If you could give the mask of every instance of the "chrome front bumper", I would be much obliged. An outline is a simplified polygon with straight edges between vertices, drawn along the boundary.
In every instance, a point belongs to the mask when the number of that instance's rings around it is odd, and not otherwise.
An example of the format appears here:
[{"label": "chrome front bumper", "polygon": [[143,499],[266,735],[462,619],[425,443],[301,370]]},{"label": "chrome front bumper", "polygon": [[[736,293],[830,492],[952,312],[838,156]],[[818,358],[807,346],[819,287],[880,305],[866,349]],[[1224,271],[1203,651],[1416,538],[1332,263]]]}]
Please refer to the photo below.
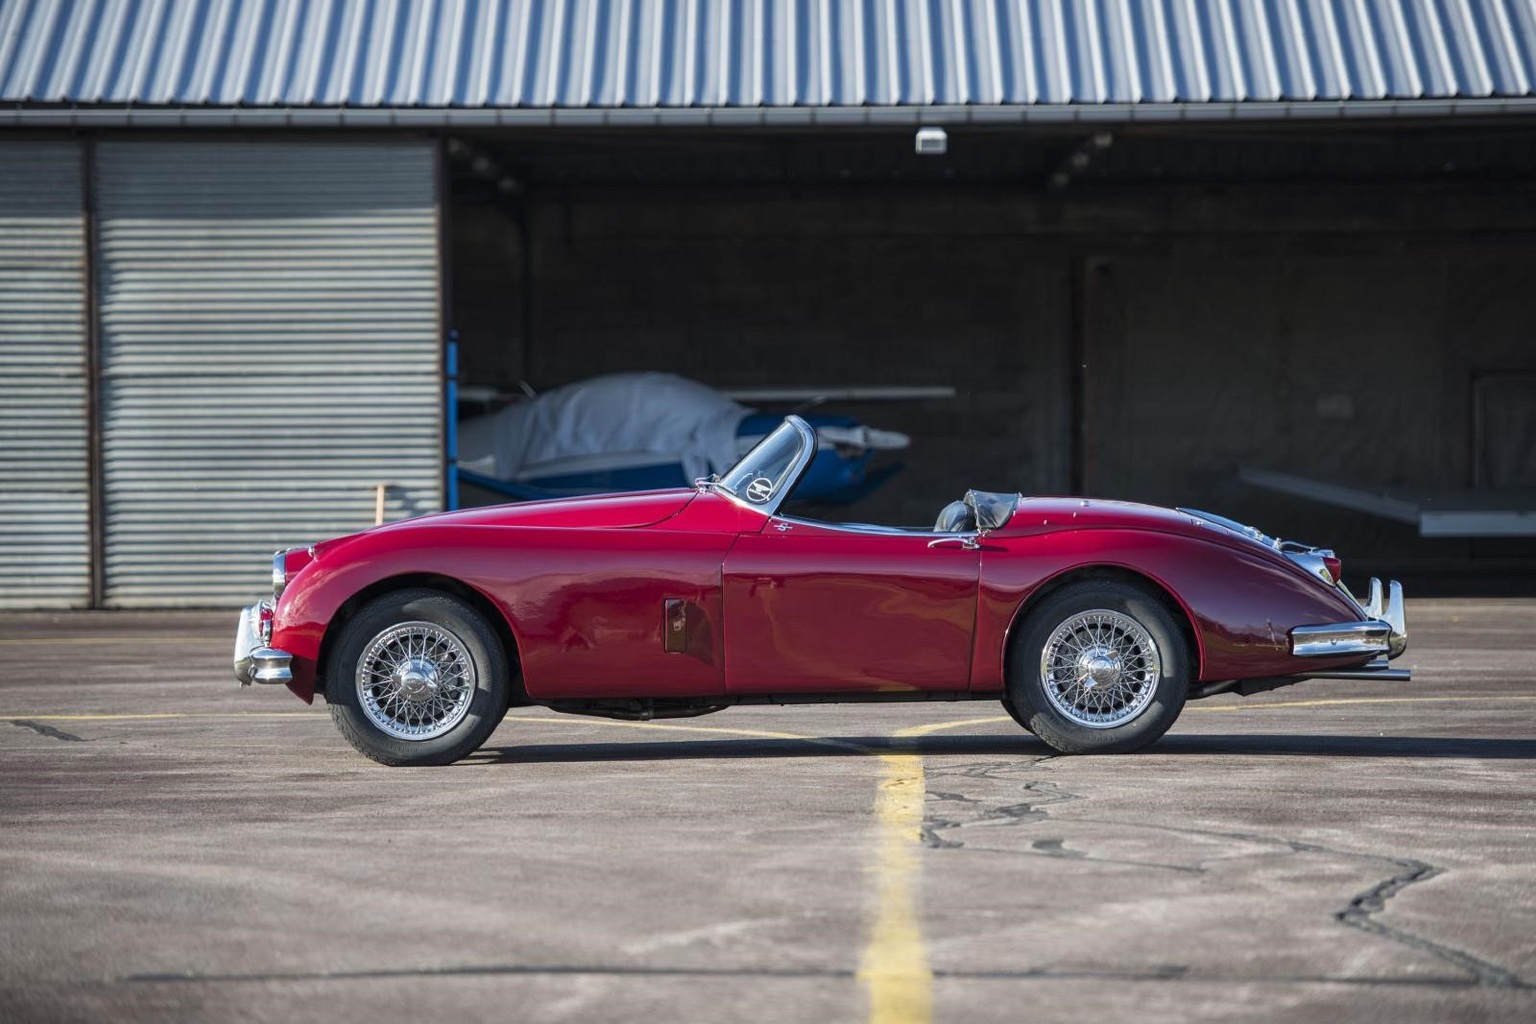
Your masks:
[{"label": "chrome front bumper", "polygon": [[[1361,621],[1297,626],[1290,631],[1291,654],[1304,657],[1335,657],[1353,655],[1373,655],[1397,658],[1407,647],[1407,634],[1403,589],[1397,581],[1391,581],[1384,592],[1380,579],[1372,578],[1369,597],[1364,602],[1349,595],[1366,617]],[[1381,670],[1369,671],[1371,665],[1355,672],[1364,672],[1371,677],[1381,677]],[[1408,678],[1405,669],[1401,678]]]},{"label": "chrome front bumper", "polygon": [[233,666],[235,677],[242,687],[252,683],[269,684],[286,684],[292,680],[290,653],[270,647],[273,606],[271,602],[263,601],[242,610],[235,640]]}]

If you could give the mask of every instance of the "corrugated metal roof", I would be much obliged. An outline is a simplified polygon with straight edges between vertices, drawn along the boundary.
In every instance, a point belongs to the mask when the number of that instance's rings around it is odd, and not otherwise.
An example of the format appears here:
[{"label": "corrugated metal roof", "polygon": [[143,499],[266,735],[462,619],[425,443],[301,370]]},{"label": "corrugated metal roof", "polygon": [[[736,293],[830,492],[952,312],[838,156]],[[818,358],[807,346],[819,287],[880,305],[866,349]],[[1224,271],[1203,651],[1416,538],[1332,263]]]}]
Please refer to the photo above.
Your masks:
[{"label": "corrugated metal roof", "polygon": [[1536,0],[508,0],[5,0],[0,3],[0,101],[19,109],[105,105],[179,109],[248,108],[451,111],[811,111],[837,108],[976,108],[1099,106],[1122,113],[1226,104],[1279,115],[1305,104],[1390,100],[1388,113],[1418,101],[1532,97],[1536,77]]}]

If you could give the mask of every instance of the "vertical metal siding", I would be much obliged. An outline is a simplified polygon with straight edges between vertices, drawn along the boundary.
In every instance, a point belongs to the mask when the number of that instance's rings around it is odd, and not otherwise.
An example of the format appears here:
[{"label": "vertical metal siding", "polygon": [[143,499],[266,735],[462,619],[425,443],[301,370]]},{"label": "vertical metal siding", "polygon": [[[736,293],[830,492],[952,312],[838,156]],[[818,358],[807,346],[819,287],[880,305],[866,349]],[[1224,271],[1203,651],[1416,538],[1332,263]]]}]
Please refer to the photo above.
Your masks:
[{"label": "vertical metal siding", "polygon": [[74,143],[0,142],[0,608],[82,607],[90,603],[84,296],[84,245],[81,147]]},{"label": "vertical metal siding", "polygon": [[330,144],[231,142],[110,142],[99,145],[97,168],[105,513],[105,602],[111,607],[228,605],[268,590],[271,550],[365,528],[373,522],[375,484],[390,483],[390,519],[439,509],[442,475],[438,268],[433,148],[425,144]]}]

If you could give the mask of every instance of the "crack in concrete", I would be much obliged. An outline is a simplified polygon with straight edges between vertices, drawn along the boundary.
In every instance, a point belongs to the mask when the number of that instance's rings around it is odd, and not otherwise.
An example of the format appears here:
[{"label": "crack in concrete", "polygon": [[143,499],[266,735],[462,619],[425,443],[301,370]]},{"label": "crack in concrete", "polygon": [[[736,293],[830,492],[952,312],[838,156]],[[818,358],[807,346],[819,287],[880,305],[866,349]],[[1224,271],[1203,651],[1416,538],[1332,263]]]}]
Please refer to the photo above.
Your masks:
[{"label": "crack in concrete", "polygon": [[1353,897],[1348,906],[1333,915],[1341,924],[1403,944],[1447,961],[1472,975],[1478,985],[1503,988],[1525,988],[1525,982],[1512,971],[1455,948],[1385,924],[1373,916],[1384,910],[1387,900],[1412,885],[1443,873],[1441,869],[1419,861],[1387,858],[1403,866],[1404,871]]},{"label": "crack in concrete", "polygon": [[[1524,989],[1531,987],[1513,971],[1466,952],[1387,924],[1378,919],[1390,899],[1411,886],[1445,873],[1439,867],[1411,858],[1338,849],[1306,841],[1256,834],[1084,817],[1072,821],[1282,847],[1292,853],[1317,854],[1385,863],[1397,869],[1391,876],[1351,898],[1346,906],[1332,915],[1342,925],[1433,956],[1470,975],[1465,986]],[[931,815],[925,819],[922,831],[924,845],[936,849],[968,848],[977,852],[1010,853],[1023,856],[1044,856],[1077,861],[1147,866],[1205,874],[1204,864],[1188,866],[1098,858],[1081,851],[1066,849],[1062,838],[1048,837],[1033,840],[1030,850],[983,848],[942,836],[942,832],[980,825],[1020,825],[1051,819],[1048,805],[1086,798],[1045,780],[1024,781],[1024,790],[1043,795],[1045,799],[990,808],[985,800],[930,788],[929,796],[937,801],[974,806],[978,815],[969,821]],[[1021,762],[988,762],[932,769],[929,777],[959,777],[997,781],[1035,770],[1056,757],[1048,756]]]},{"label": "crack in concrete", "polygon": [[14,726],[28,729],[41,735],[64,741],[85,742],[83,738],[48,725],[24,719],[9,719],[10,723]]},{"label": "crack in concrete", "polygon": [[[980,825],[1020,825],[1046,820],[1050,816],[1046,806],[1078,798],[1076,794],[1066,793],[1050,781],[1029,779],[1019,783],[1025,792],[1035,795],[1037,799],[999,806],[988,806],[987,802],[964,794],[928,786],[929,801],[965,805],[976,810],[969,820],[928,814],[923,825],[923,843],[935,848],[959,848],[967,845],[964,841],[940,836],[941,832]],[[1053,759],[1054,755],[1018,762],[985,762],[929,769],[927,775],[930,780],[957,777],[995,781],[1001,776],[1014,776],[1034,771],[1040,764]]]},{"label": "crack in concrete", "polygon": [[1023,824],[1044,820],[1050,815],[1042,807],[1063,798],[1050,791],[1055,788],[1049,783],[1030,782],[1024,784],[1025,790],[1042,794],[1042,800],[988,808],[978,801],[958,793],[929,789],[929,799],[975,805],[980,808],[978,816],[968,821],[931,815],[926,815],[922,827],[922,841],[925,846],[936,848],[958,848],[966,845],[963,841],[941,837],[940,832],[984,823]]},{"label": "crack in concrete", "polygon": [[[925,846],[938,849],[966,848],[972,851],[1018,856],[1043,856],[1100,863],[1152,868],[1191,873],[1205,873],[1203,868],[1154,862],[1125,860],[1093,856],[1082,851],[1064,849],[1062,838],[1036,840],[1029,850],[983,846],[974,841],[946,838],[941,832],[976,826],[1006,826],[1027,824],[1049,819],[1049,812],[1043,809],[1049,805],[1079,798],[1044,780],[1030,780],[1020,783],[1025,790],[1042,796],[1039,800],[989,808],[982,801],[957,793],[928,788],[930,799],[977,806],[980,810],[974,818],[967,820],[930,815],[926,817],[922,827],[922,841]],[[956,775],[972,778],[994,779],[1003,774],[1013,775],[1032,770],[1042,763],[1055,759],[1056,754],[1027,761],[1021,765],[995,762],[956,766],[958,770],[938,769],[931,772],[933,776]]]},{"label": "crack in concrete", "polygon": [[1471,984],[1488,987],[1525,989],[1531,987],[1514,972],[1456,948],[1381,922],[1374,916],[1384,911],[1388,900],[1412,885],[1444,873],[1443,869],[1415,859],[1341,849],[1304,841],[1256,834],[1160,825],[1126,823],[1099,819],[1078,819],[1097,823],[1156,829],[1177,833],[1235,840],[1284,847],[1292,852],[1318,854],[1389,864],[1399,869],[1394,874],[1352,898],[1344,908],[1333,913],[1334,919],[1344,925],[1432,955],[1471,975]]},{"label": "crack in concrete", "polygon": [[[977,826],[1006,826],[1028,824],[1048,819],[1051,815],[1045,808],[1053,804],[1079,799],[1078,795],[1061,790],[1055,783],[1043,780],[1027,780],[1020,783],[1024,790],[1039,795],[1040,799],[997,807],[986,807],[984,802],[960,793],[928,788],[929,799],[978,807],[978,813],[968,821],[928,814],[922,826],[922,840],[925,846],[938,849],[966,848],[972,851],[1019,856],[1043,856],[1100,863],[1146,867],[1190,873],[1204,873],[1204,868],[1155,862],[1126,860],[1101,857],[1063,847],[1064,839],[1041,839],[1034,842],[1029,850],[978,845],[974,840],[961,840],[944,836],[942,832]],[[1055,760],[1058,755],[1049,755],[1021,763],[987,762],[930,770],[930,777],[961,777],[993,780],[1003,775],[1016,775],[1031,771],[1046,762]]]}]

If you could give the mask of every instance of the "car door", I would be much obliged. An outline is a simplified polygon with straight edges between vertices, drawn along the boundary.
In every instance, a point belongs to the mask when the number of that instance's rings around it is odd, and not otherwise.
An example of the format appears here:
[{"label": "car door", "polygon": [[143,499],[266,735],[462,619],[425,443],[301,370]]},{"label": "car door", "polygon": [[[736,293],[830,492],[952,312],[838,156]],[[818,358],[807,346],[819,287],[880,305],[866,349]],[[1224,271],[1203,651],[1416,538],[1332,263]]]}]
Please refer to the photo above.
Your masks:
[{"label": "car door", "polygon": [[977,603],[979,551],[962,547],[955,537],[930,548],[936,535],[922,532],[875,532],[773,516],[760,533],[743,533],[727,555],[723,570],[726,681],[728,693],[846,693],[909,690],[967,690]]}]

